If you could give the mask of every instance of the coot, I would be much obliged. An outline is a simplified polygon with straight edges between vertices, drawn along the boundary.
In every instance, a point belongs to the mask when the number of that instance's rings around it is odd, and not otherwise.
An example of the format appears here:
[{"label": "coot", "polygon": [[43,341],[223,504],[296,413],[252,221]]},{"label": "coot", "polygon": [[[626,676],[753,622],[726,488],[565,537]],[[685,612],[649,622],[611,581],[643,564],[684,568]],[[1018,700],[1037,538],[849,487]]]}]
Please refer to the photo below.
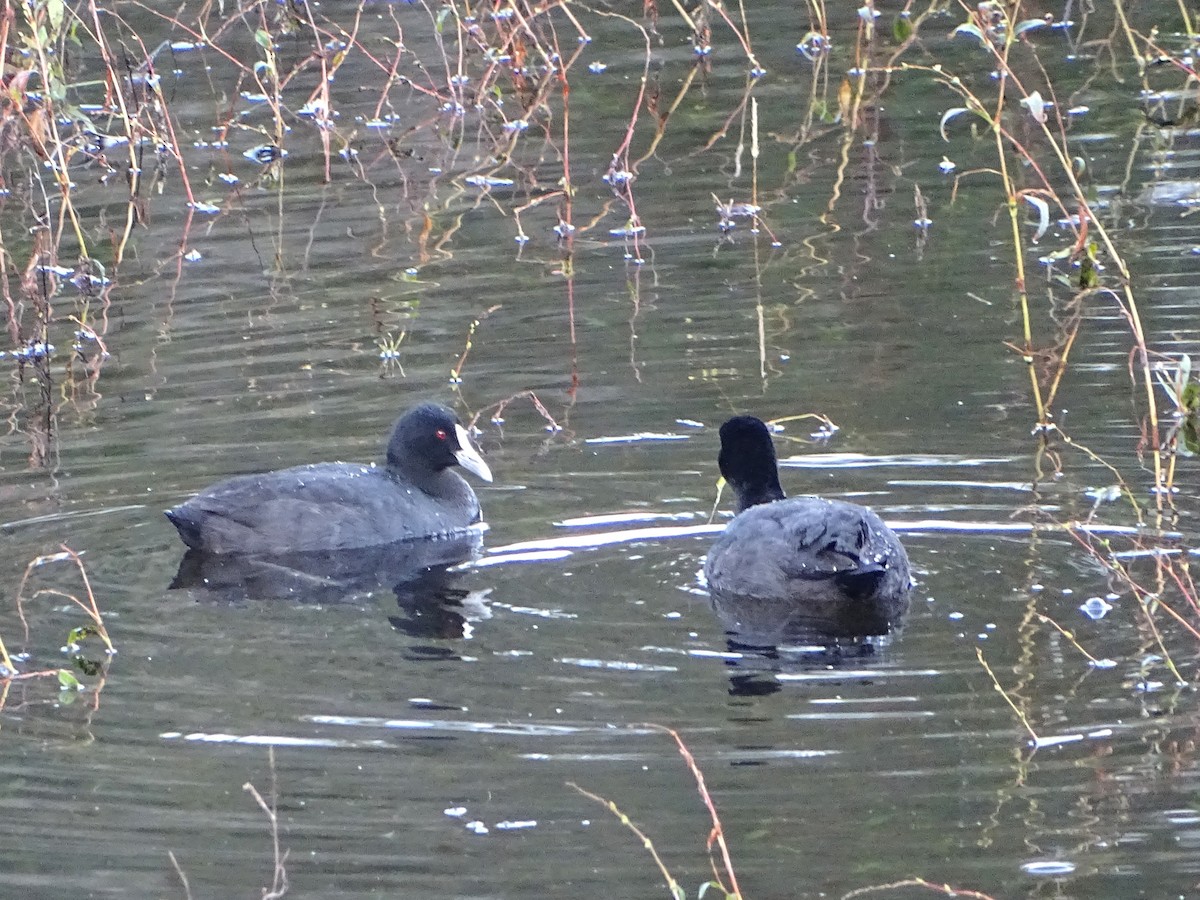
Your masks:
[{"label": "coot", "polygon": [[165,513],[189,547],[210,553],[282,553],[360,548],[406,540],[457,535],[481,520],[480,504],[472,488],[452,467],[461,466],[487,482],[493,479],[489,468],[473,446],[464,427],[452,411],[435,403],[423,403],[404,413],[395,424],[388,442],[385,464],[318,463],[259,474],[237,476],[218,483]]},{"label": "coot", "polygon": [[883,634],[906,611],[912,583],[907,553],[894,532],[871,510],[858,504],[815,497],[786,498],[779,482],[775,451],[767,425],[753,416],[737,416],[720,427],[719,469],[734,493],[736,516],[714,543],[706,558],[705,575],[717,609],[729,609],[731,604],[760,616],[764,602],[777,617],[781,607],[792,625],[803,624],[837,633],[864,635]]}]

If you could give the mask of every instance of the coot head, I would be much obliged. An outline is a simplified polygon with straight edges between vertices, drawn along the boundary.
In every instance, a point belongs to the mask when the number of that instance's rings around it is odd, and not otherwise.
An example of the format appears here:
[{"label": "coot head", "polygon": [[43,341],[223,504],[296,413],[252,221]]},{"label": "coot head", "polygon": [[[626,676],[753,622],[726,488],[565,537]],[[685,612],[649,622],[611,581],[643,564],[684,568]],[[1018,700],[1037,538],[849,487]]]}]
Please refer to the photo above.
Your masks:
[{"label": "coot head", "polygon": [[475,449],[466,430],[456,415],[449,408],[427,401],[406,412],[396,423],[388,443],[386,456],[388,466],[406,473],[436,473],[453,466],[458,465],[487,482],[493,481],[490,468]]},{"label": "coot head", "polygon": [[752,506],[784,499],[785,495],[779,482],[776,454],[769,429],[759,418],[746,415],[729,419],[720,428],[721,448],[718,457],[719,470],[735,495],[735,512],[740,512]]}]

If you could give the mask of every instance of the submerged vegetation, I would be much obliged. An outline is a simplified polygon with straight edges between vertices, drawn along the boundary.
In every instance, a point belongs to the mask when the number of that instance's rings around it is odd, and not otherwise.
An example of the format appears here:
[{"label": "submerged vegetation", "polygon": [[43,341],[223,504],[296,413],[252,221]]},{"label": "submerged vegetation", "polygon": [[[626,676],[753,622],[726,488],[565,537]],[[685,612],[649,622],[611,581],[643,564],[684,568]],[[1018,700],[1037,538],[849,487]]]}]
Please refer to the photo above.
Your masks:
[{"label": "submerged vegetation", "polygon": [[[669,223],[644,197],[670,180],[669,162],[723,151],[725,167],[694,206],[705,209],[716,255],[736,251],[754,259],[759,378],[771,378],[762,274],[789,266],[787,278],[802,283],[805,269],[829,265],[829,237],[861,219],[874,227],[885,177],[897,196],[911,197],[915,252],[934,256],[929,237],[967,193],[995,215],[977,225],[1002,239],[1010,279],[1011,333],[995,334],[996,351],[1020,361],[1035,495],[1078,463],[1107,473],[1078,517],[1036,502],[1023,511],[1035,538],[1049,530],[1069,534],[1118,590],[1135,598],[1142,686],[1195,681],[1194,663],[1179,660],[1200,646],[1200,600],[1176,506],[1182,460],[1199,452],[1200,393],[1189,356],[1149,328],[1119,196],[1131,185],[1135,154],[1152,145],[1165,151],[1197,120],[1196,26],[1186,4],[1064,3],[1059,13],[1028,12],[1020,2],[909,0],[899,10],[808,0],[794,14],[800,70],[776,92],[778,60],[758,49],[773,17],[750,4],[648,0],[639,7],[569,2],[255,2],[164,5],[136,0],[20,0],[0,11],[0,314],[3,417],[25,443],[30,468],[52,472],[59,464],[59,416],[100,407],[106,369],[123,349],[110,321],[124,290],[161,279],[166,306],[200,255],[198,235],[224,230],[234,235],[263,207],[277,228],[261,258],[273,279],[297,266],[283,226],[313,183],[358,185],[370,198],[371,254],[414,297],[456,249],[475,212],[496,211],[506,223],[494,238],[551,276],[569,321],[564,334],[575,365],[577,255],[586,240],[611,248],[629,301],[632,361],[643,276]],[[1100,307],[1122,322],[1127,364],[1113,376],[1129,387],[1128,416],[1134,439],[1120,460],[1106,458],[1075,435],[1062,416],[1063,395],[1080,387],[1072,357]],[[23,602],[50,595],[69,599],[89,617],[65,642],[71,648],[92,637],[114,650],[79,555],[65,548],[29,563],[16,598],[28,641]],[[1128,98],[1126,113],[1105,124],[1126,129],[1134,146],[1121,184],[1097,184],[1087,146],[1075,139],[1100,84]],[[908,102],[915,86],[938,92],[942,108],[922,110],[924,135],[942,155],[941,173],[913,172],[880,157],[890,126],[884,107]],[[360,344],[386,377],[406,377],[403,358],[419,340],[410,310],[370,300],[371,333]],[[553,436],[564,432],[579,377],[571,370],[562,413],[535,391],[510,396],[481,380],[475,420],[498,427],[514,399],[529,400]],[[472,296],[465,301],[447,382],[462,391],[484,323],[504,307]],[[1040,711],[1013,690],[997,660],[979,652],[980,678],[1004,695],[1033,753],[1041,746]],[[1043,611],[1032,583],[1021,633],[1067,639],[1083,671],[1110,663]],[[79,568],[83,597],[44,587],[26,596],[27,582],[44,564],[66,561]],[[74,690],[77,678],[67,667],[25,673],[0,641],[0,708],[17,680],[50,675]],[[798,231],[790,206],[800,183],[827,183],[825,206]],[[712,802],[691,759],[725,866],[713,889],[741,897]],[[717,111],[701,104],[708,83],[720,76],[741,83],[737,101]],[[600,159],[582,156],[578,136],[603,104],[610,133],[588,137],[606,148]],[[636,60],[633,78],[605,83],[605,54]],[[276,837],[276,896],[287,890],[274,810],[256,794]],[[71,652],[76,671],[103,681],[105,665]],[[1139,528],[1119,536],[1088,527],[1106,516]],[[156,325],[170,335],[170,311]]]}]

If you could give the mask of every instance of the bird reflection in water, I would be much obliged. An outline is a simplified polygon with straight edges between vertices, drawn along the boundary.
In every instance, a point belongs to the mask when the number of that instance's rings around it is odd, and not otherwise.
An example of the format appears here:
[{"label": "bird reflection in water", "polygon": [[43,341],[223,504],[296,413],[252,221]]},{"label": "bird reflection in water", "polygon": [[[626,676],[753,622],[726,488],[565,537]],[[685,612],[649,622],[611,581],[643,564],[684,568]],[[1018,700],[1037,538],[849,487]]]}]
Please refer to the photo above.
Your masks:
[{"label": "bird reflection in water", "polygon": [[[460,585],[462,564],[476,559],[483,550],[483,527],[450,537],[418,539],[359,549],[278,554],[210,554],[192,549],[184,555],[170,589],[187,589],[200,599],[225,601],[278,600],[310,604],[350,603],[381,589],[393,592],[399,606],[398,614],[387,617],[394,628],[410,636],[429,639],[467,637],[471,622],[490,615],[482,599],[488,591],[474,591]],[[450,652],[436,648],[439,655]]]},{"label": "bird reflection in water", "polygon": [[730,670],[730,695],[745,697],[770,695],[782,689],[778,675],[833,670],[849,665],[857,665],[879,655],[900,632],[909,606],[894,608],[886,615],[861,607],[840,608],[830,615],[814,617],[790,603],[710,592],[711,607],[725,630],[728,653],[726,660]]}]

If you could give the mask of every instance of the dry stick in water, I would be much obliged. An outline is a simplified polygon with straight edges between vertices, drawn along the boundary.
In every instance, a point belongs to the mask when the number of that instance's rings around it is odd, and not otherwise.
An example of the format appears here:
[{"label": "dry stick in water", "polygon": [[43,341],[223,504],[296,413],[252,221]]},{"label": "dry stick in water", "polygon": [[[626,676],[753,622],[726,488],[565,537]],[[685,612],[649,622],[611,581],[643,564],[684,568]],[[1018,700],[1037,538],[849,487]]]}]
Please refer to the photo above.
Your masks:
[{"label": "dry stick in water", "polygon": [[252,783],[246,782],[242,788],[250,793],[267,816],[270,823],[274,858],[274,868],[272,884],[269,890],[263,890],[263,900],[277,900],[286,894],[289,886],[285,865],[289,851],[280,848],[277,808],[277,787],[274,748],[269,746],[268,753],[271,781],[271,801],[269,805]]},{"label": "dry stick in water", "polygon": [[841,900],[848,900],[884,891],[893,891],[899,888],[910,887],[921,887],[937,893],[956,898],[970,898],[970,900],[995,900],[991,895],[955,887],[948,884],[937,884],[921,878],[909,878],[900,881],[861,888],[842,895]]},{"label": "dry stick in water", "polygon": [[104,642],[109,653],[116,653],[115,648],[109,636],[81,559],[78,554],[63,543],[61,553],[36,557],[27,565],[17,590],[17,605],[18,613],[24,629],[25,639],[28,643],[30,633],[28,621],[25,615],[22,600],[24,589],[34,569],[46,563],[69,560],[75,564],[79,571],[87,596],[86,604],[75,596],[59,590],[46,588],[35,591],[30,600],[45,595],[62,597],[71,601],[85,611],[95,624],[97,633]]}]

